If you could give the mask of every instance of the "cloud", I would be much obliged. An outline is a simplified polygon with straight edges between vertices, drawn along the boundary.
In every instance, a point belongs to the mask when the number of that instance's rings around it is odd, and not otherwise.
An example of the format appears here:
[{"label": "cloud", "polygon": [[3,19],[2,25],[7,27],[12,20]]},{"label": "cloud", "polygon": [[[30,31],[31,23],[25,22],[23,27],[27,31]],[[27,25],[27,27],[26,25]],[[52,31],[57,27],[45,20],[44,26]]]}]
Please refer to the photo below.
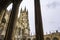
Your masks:
[{"label": "cloud", "polygon": [[48,9],[49,8],[53,8],[60,7],[60,2],[57,2],[55,1],[49,4],[47,4]]}]

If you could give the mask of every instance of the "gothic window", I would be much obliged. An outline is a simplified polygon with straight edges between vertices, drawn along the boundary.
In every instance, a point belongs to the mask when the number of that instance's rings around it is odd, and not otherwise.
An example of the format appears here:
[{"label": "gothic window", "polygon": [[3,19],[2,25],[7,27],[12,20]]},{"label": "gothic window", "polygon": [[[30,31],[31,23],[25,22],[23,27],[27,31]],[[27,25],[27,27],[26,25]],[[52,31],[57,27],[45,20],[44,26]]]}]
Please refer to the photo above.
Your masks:
[{"label": "gothic window", "polygon": [[51,39],[47,37],[46,40],[50,40]]},{"label": "gothic window", "polygon": [[56,37],[54,37],[53,40],[60,40]]}]

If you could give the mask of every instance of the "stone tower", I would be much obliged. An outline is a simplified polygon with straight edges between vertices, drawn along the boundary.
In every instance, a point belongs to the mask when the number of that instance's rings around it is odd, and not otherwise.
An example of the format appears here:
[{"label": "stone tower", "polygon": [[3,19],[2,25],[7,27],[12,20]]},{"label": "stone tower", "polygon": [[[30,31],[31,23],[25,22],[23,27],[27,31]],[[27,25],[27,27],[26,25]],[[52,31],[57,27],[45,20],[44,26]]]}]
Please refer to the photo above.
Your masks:
[{"label": "stone tower", "polygon": [[23,12],[21,7],[20,18],[19,16],[19,21],[22,27],[22,32],[24,36],[26,36],[30,35],[30,31],[29,24],[28,15],[28,11],[26,11],[26,7]]},{"label": "stone tower", "polygon": [[14,39],[19,40],[24,39],[22,40],[27,39],[28,36],[30,36],[30,30],[29,25],[28,14],[28,10],[27,12],[25,7],[24,12],[21,7],[20,15],[17,21],[15,28],[14,35],[12,36],[14,36],[13,40],[16,40]]}]

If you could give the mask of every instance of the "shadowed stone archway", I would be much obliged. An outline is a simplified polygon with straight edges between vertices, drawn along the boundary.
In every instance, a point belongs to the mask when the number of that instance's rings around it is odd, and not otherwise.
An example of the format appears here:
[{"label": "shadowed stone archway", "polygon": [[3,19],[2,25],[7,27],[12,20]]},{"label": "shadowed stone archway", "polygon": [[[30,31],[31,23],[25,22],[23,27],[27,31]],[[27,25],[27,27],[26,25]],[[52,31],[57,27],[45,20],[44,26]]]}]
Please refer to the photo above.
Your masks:
[{"label": "shadowed stone archway", "polygon": [[[22,1],[23,0],[0,0],[0,12],[1,14],[2,10],[6,9],[9,4],[12,3],[13,3],[12,11],[10,17],[7,29],[5,38],[3,39],[6,40],[12,40],[12,35],[14,26],[15,26],[18,14],[18,12],[19,6]],[[36,40],[44,40],[43,36],[43,32],[42,21],[41,14],[40,5],[40,1],[38,0],[34,0],[35,4],[35,23],[36,35]]]}]

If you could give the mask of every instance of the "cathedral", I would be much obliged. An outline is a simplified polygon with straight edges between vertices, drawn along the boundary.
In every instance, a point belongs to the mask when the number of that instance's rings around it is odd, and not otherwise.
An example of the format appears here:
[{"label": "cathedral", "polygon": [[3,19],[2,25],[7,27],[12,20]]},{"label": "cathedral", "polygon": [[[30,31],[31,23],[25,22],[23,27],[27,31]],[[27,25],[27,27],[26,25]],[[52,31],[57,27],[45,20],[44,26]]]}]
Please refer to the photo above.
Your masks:
[{"label": "cathedral", "polygon": [[[26,8],[23,11],[21,7],[20,15],[19,18],[17,20],[15,27],[14,27],[12,38],[13,40],[27,40],[30,37],[30,27],[29,27],[29,20],[28,20],[28,10],[26,10]],[[5,33],[6,33],[7,26],[9,21],[10,13],[11,13],[11,10],[9,11],[8,10],[4,10],[2,13],[4,13],[2,15],[0,15],[0,36],[4,36],[2,38],[0,37],[2,39],[5,37]],[[3,15],[4,14],[4,15]]]},{"label": "cathedral", "polygon": [[24,12],[21,7],[20,15],[17,21],[15,28],[15,33],[14,40],[26,40],[30,35],[30,30],[28,17],[28,10],[27,12],[25,7]]},{"label": "cathedral", "polygon": [[[28,10],[26,10],[26,8],[24,10],[22,10],[22,7],[20,11],[20,15],[19,18],[18,18],[15,26],[13,32],[12,38],[13,40],[36,40],[36,36],[35,35],[30,35],[30,26],[29,27]],[[2,13],[2,14],[0,14],[0,40],[4,40],[5,35],[7,27],[9,21],[10,13],[11,13],[11,10],[9,11],[8,10],[3,10],[1,13]],[[57,31],[56,32],[44,35],[44,40],[60,40],[60,32]],[[3,15],[3,14],[5,14]]]}]

